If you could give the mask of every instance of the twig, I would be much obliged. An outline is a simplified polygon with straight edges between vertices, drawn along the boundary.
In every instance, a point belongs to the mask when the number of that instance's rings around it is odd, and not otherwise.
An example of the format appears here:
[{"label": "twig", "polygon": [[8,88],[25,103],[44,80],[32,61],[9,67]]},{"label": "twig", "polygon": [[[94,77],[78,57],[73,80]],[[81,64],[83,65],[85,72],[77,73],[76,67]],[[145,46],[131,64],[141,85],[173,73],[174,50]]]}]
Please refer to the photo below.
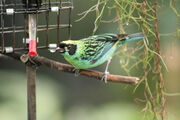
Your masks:
[{"label": "twig", "polygon": [[[29,59],[31,60],[29,61],[36,63],[34,64],[43,65],[52,69],[56,69],[64,72],[74,73],[75,71],[74,72],[74,67],[68,64],[61,63],[41,56],[37,56]],[[108,74],[107,79],[107,81],[116,82],[124,83],[128,84],[135,85],[138,83],[139,78],[135,77],[124,76]],[[101,80],[101,79],[103,75],[103,73],[98,71],[85,69],[81,69],[79,72],[81,76],[82,75],[89,77],[95,78],[99,80]],[[7,56],[14,58],[18,60],[20,60],[20,57],[22,61],[26,62],[26,60],[28,56],[24,54],[23,55],[18,53],[14,53],[12,54],[7,54]]]},{"label": "twig", "polygon": [[[157,73],[159,77],[159,82],[158,86],[159,94],[161,101],[160,99],[161,103],[161,112],[160,112],[162,120],[165,120],[166,118],[166,110],[165,106],[166,98],[163,94],[163,92],[165,89],[163,78],[162,73],[162,69],[160,64],[160,60],[159,56],[156,56],[156,63],[157,69]],[[160,55],[160,41],[158,29],[158,24],[157,11],[158,1],[156,0],[154,0],[154,19],[155,17],[154,22],[155,26],[154,26],[156,38],[155,41],[155,47],[158,54]]]}]

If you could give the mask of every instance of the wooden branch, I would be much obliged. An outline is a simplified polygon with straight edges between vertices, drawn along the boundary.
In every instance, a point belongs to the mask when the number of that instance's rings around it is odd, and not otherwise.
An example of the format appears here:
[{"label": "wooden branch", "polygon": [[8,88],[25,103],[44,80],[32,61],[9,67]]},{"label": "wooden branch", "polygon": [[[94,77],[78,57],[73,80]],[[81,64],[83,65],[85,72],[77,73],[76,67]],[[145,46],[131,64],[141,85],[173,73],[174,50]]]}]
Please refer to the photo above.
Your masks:
[{"label": "wooden branch", "polygon": [[[43,65],[52,69],[56,69],[64,72],[72,73],[76,72],[74,71],[74,67],[68,64],[61,63],[44,57],[40,56],[35,56],[37,57],[30,58],[29,62],[30,61],[33,62],[38,65]],[[107,81],[116,82],[124,83],[128,84],[135,85],[138,83],[139,78],[135,77],[124,76],[109,74],[107,76]],[[101,72],[93,70],[85,69],[81,69],[79,72],[80,75],[84,75],[85,76],[95,78],[99,80],[101,80],[102,76],[103,76],[103,72]],[[8,56],[16,59],[19,60],[21,59],[21,61],[26,62],[28,61],[27,57],[29,56],[24,54],[12,53],[14,54],[7,54]]]}]

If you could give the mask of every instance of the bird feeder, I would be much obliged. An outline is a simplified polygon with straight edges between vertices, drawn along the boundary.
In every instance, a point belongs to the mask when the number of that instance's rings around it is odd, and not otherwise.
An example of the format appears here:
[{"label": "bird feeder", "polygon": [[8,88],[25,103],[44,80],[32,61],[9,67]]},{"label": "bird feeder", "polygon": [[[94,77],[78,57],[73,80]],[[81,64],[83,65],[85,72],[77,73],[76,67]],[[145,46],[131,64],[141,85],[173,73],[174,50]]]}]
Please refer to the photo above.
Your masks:
[{"label": "bird feeder", "polygon": [[[0,53],[6,55],[17,52],[23,53],[27,55],[28,57],[21,56],[25,63],[30,59],[38,55],[37,49],[50,49],[52,52],[60,41],[61,36],[60,31],[62,29],[68,29],[68,40],[71,36],[71,11],[73,7],[73,4],[71,0],[58,0],[54,1],[48,0],[10,0],[1,0],[0,3],[0,40]],[[27,66],[27,79],[28,113],[28,120],[36,120],[36,90],[35,92],[36,84],[36,65],[30,62],[26,64]],[[58,37],[53,45],[49,39],[49,31],[57,31],[56,36]],[[68,17],[68,21],[64,24],[61,20],[62,14],[64,11],[68,11],[66,15]],[[56,22],[50,23],[51,17],[50,19],[50,14],[53,14],[56,18]],[[40,19],[39,15],[44,15],[43,21],[45,21],[44,24],[39,24],[38,21]],[[41,32],[44,32],[45,39],[38,38],[38,34]]]}]

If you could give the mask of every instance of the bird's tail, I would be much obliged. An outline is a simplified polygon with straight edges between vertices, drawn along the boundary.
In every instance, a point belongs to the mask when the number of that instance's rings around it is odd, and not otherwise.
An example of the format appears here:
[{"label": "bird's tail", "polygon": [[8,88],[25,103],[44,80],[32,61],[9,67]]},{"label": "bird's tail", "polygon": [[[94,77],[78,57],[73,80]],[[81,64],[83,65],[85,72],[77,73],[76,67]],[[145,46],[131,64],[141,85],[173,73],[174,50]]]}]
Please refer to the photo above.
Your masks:
[{"label": "bird's tail", "polygon": [[131,34],[126,36],[126,37],[123,38],[125,39],[120,40],[119,44],[127,43],[133,41],[145,38],[146,37],[145,34],[141,33],[134,33],[136,34]]}]

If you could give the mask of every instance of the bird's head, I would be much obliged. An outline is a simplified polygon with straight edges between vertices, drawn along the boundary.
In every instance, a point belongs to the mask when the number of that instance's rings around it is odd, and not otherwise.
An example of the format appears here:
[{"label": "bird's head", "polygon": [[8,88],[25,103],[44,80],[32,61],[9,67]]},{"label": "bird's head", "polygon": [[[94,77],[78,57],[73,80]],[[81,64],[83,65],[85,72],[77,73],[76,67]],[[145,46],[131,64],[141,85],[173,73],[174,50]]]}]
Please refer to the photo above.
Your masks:
[{"label": "bird's head", "polygon": [[62,53],[65,54],[74,55],[76,51],[77,47],[77,45],[74,41],[68,40],[69,41],[64,41],[60,43],[58,49],[57,47],[56,52]]}]

